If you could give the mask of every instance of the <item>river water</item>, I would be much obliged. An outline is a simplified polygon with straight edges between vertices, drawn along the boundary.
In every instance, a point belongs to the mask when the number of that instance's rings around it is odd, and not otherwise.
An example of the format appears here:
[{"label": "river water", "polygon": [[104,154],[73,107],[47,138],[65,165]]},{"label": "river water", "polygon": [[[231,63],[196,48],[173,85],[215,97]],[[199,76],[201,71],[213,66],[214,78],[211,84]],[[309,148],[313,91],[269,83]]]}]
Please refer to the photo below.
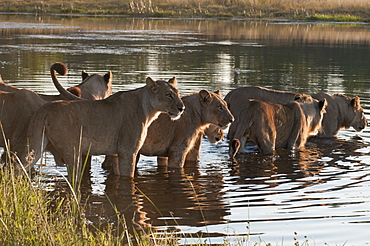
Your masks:
[{"label": "river water", "polygon": [[[121,17],[90,17],[11,15],[1,14],[0,19],[0,73],[4,81],[16,86],[50,94],[56,93],[49,74],[49,66],[58,60],[69,67],[69,75],[59,78],[66,87],[80,83],[80,70],[95,73],[113,72],[113,91],[134,89],[143,85],[147,75],[157,79],[168,79],[176,75],[182,95],[202,89],[215,90],[219,88],[224,95],[234,88],[245,85],[259,85],[277,89],[312,94],[321,91],[332,93],[343,93],[349,96],[359,96],[368,119],[370,112],[370,25],[363,23],[330,23],[277,20],[158,19],[144,19]],[[213,245],[226,241],[251,245],[257,241],[274,245],[289,245],[307,242],[311,245],[370,245],[370,147],[370,133],[367,127],[361,134],[349,129],[340,131],[337,140],[309,140],[305,150],[297,152],[279,151],[273,156],[260,156],[254,146],[248,146],[248,153],[239,157],[235,165],[228,158],[228,142],[224,140],[215,146],[204,139],[199,163],[185,168],[184,173],[173,174],[157,168],[156,158],[143,156],[138,164],[138,172],[134,180],[118,179],[101,168],[102,156],[94,156],[90,178],[83,183],[82,192],[87,205],[86,217],[94,223],[105,222],[116,224],[116,216],[109,199],[131,224],[138,228],[154,227],[160,231],[173,230],[177,232],[182,244],[200,242],[194,235],[202,235],[202,240]],[[46,154],[44,165],[39,167],[51,191],[63,183],[61,175],[66,175],[66,168],[56,166],[50,154]]]}]

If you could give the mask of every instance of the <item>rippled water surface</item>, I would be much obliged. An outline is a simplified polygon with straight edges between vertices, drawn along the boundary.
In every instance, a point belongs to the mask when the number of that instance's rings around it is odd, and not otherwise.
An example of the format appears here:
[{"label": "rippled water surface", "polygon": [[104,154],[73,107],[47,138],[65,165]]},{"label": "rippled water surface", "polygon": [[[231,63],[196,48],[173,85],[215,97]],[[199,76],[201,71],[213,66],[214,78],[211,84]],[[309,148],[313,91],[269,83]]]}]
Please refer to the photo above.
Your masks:
[{"label": "rippled water surface", "polygon": [[[4,81],[16,86],[46,93],[56,93],[49,74],[49,66],[56,61],[64,62],[69,67],[69,74],[60,79],[65,87],[76,84],[81,80],[80,73],[82,69],[92,73],[104,73],[109,70],[113,71],[114,91],[133,89],[143,85],[146,77],[166,79],[176,76],[182,95],[202,89],[215,90],[219,88],[224,95],[234,88],[245,85],[260,85],[272,88],[313,94],[319,91],[359,96],[368,118],[370,105],[370,26],[363,23],[317,23],[277,21],[166,19],[138,19],[106,17],[47,17],[0,15],[0,73]],[[88,197],[87,216],[93,222],[104,221],[114,223],[116,216],[107,196],[136,228],[146,228],[152,226],[160,230],[175,230],[181,238],[181,243],[188,244],[195,242],[191,234],[202,234],[202,238],[212,244],[221,243],[225,240],[236,242],[243,240],[250,243],[262,241],[276,245],[293,245],[295,236],[302,244],[306,239],[312,245],[370,245],[370,167],[369,128],[362,132],[357,134],[353,129],[341,130],[336,140],[309,140],[305,150],[294,152],[280,150],[273,156],[260,156],[253,145],[247,146],[247,154],[240,156],[237,163],[232,163],[228,157],[228,142],[224,140],[215,146],[204,140],[202,145],[200,162],[195,165],[187,165],[183,173],[169,173],[158,168],[154,157],[141,157],[134,180],[118,179],[101,168],[102,156],[94,156],[90,179],[83,183],[84,198]],[[45,166],[38,167],[46,176],[51,189],[63,184],[61,174],[66,174],[66,168],[56,166],[50,155],[46,153]]]}]

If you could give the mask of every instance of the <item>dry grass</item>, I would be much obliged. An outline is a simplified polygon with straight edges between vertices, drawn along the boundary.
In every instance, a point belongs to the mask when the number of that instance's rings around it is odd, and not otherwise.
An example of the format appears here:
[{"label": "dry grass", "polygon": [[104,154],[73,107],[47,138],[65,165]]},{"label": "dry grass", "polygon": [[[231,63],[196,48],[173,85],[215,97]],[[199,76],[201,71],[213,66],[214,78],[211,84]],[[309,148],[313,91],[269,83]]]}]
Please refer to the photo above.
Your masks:
[{"label": "dry grass", "polygon": [[71,0],[67,2],[54,0],[45,1],[41,0],[6,0],[0,2],[0,11],[15,12],[49,13],[88,14],[114,14],[131,15],[185,17],[269,17],[301,18],[305,18],[317,15],[347,15],[359,17],[363,20],[369,19],[370,13],[370,1],[366,0],[105,0]]}]

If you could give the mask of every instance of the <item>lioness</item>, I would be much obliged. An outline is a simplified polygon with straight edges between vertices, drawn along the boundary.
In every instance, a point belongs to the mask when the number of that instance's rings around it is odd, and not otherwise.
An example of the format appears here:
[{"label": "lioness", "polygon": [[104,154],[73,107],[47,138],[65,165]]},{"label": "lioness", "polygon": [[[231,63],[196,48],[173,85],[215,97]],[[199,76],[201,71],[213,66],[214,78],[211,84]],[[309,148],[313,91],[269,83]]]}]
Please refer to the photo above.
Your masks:
[{"label": "lioness", "polygon": [[369,124],[364,114],[364,111],[360,104],[360,98],[357,96],[353,98],[340,94],[335,94],[331,95],[326,93],[321,92],[311,96],[319,100],[327,99],[328,105],[326,109],[327,113],[323,117],[321,130],[318,132],[317,137],[324,138],[331,138],[335,137],[340,129],[346,129],[352,126],[357,132],[361,131]]},{"label": "lioness", "polygon": [[[251,99],[243,101],[238,107],[234,107],[234,112],[235,120],[231,125],[229,130],[230,144],[229,153],[233,153],[235,148],[233,139],[238,139],[240,143],[240,151],[243,151],[247,137],[251,138],[253,142],[257,145],[262,155],[263,154],[271,154],[276,148],[284,148],[291,149],[303,147],[305,144],[309,135],[310,129],[307,125],[306,117],[299,102],[291,102],[285,105],[266,102],[258,100]],[[320,109],[318,113],[322,118],[326,106],[325,101],[320,104]]]},{"label": "lioness", "polygon": [[[46,101],[65,100],[75,100],[79,97],[89,100],[98,100],[103,99],[111,95],[112,91],[112,74],[109,70],[105,75],[95,74],[90,75],[84,71],[82,71],[82,77],[83,81],[79,85],[68,88],[67,91],[62,87],[56,76],[56,71],[61,75],[67,74],[67,68],[63,63],[57,62],[50,66],[50,71],[53,82],[60,94],[58,95],[53,95],[37,94]],[[0,91],[11,92],[15,92],[21,89],[3,82],[0,77]]]},{"label": "lioness", "polygon": [[[298,102],[300,104],[305,115],[305,118],[307,122],[307,126],[310,130],[310,134],[313,134],[317,132],[321,126],[320,121],[321,123],[322,116],[318,113],[321,109],[320,104],[322,103],[308,95],[304,94],[284,91],[270,89],[258,86],[247,86],[235,89],[231,91],[225,96],[225,100],[228,104],[230,110],[234,115],[234,111],[245,99],[257,99],[263,101],[281,104],[285,104],[294,101]],[[232,139],[229,136],[228,134],[228,139]]]},{"label": "lioness", "polygon": [[220,95],[206,90],[202,90],[188,96],[182,97],[185,107],[185,111],[179,120],[175,121],[171,121],[167,115],[160,115],[152,124],[149,128],[147,136],[139,154],[150,156],[158,156],[158,165],[167,165],[172,168],[179,168],[183,167],[187,153],[192,149],[202,130],[210,124],[218,125],[221,129],[226,129],[233,120],[233,116],[228,109],[226,103],[221,99]]},{"label": "lioness", "polygon": [[37,111],[31,121],[28,129],[29,149],[33,152],[34,158],[30,165],[31,168],[38,161],[48,142],[52,143],[58,153],[60,153],[64,161],[68,165],[69,177],[73,166],[77,164],[76,173],[81,171],[79,156],[96,155],[111,155],[118,154],[118,165],[114,166],[113,170],[116,175],[134,177],[136,158],[147,134],[147,128],[161,112],[167,112],[173,119],[177,118],[182,114],[184,107],[176,87],[176,78],[171,79],[167,82],[163,81],[155,81],[148,77],[145,86],[134,90],[117,92],[106,99],[94,101],[58,101],[47,104]]},{"label": "lioness", "polygon": [[[24,150],[24,141],[26,138],[27,127],[32,116],[41,106],[52,100],[65,99],[80,99],[79,97],[67,92],[60,84],[56,77],[55,70],[62,75],[66,74],[67,69],[63,63],[53,63],[50,68],[51,76],[56,87],[61,93],[61,95],[46,95],[38,94],[30,90],[23,89],[19,89],[5,83],[0,83],[0,89],[5,89],[11,92],[0,92],[0,104],[1,102],[0,119],[2,130],[4,133],[0,140],[0,147],[5,147],[6,149],[1,159],[6,162],[7,152],[8,148],[6,148],[9,140],[10,146],[10,150],[13,152],[18,152]],[[83,81],[79,86],[70,88],[70,91],[72,91],[85,99],[102,99],[110,94],[111,94],[111,82],[112,74],[110,72],[103,76],[96,74],[90,76],[85,72],[83,72]],[[52,152],[52,145],[48,147]]]}]

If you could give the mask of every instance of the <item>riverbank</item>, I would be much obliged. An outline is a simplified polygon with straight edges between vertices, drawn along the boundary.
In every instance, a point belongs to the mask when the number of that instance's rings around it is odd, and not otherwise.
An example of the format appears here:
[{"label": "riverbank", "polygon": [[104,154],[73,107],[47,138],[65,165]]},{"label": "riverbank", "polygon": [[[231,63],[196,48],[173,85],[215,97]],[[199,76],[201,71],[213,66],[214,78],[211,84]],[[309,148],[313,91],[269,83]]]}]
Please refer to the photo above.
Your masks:
[{"label": "riverbank", "polygon": [[54,0],[45,1],[39,0],[6,0],[0,2],[0,12],[11,12],[9,13],[23,12],[39,14],[75,14],[104,15],[123,15],[153,17],[205,17],[234,18],[276,18],[299,19],[323,20],[338,21],[370,21],[370,2],[367,0],[329,0],[325,1],[317,0],[298,1],[294,0],[185,0],[120,0],[72,0],[65,2]]}]

